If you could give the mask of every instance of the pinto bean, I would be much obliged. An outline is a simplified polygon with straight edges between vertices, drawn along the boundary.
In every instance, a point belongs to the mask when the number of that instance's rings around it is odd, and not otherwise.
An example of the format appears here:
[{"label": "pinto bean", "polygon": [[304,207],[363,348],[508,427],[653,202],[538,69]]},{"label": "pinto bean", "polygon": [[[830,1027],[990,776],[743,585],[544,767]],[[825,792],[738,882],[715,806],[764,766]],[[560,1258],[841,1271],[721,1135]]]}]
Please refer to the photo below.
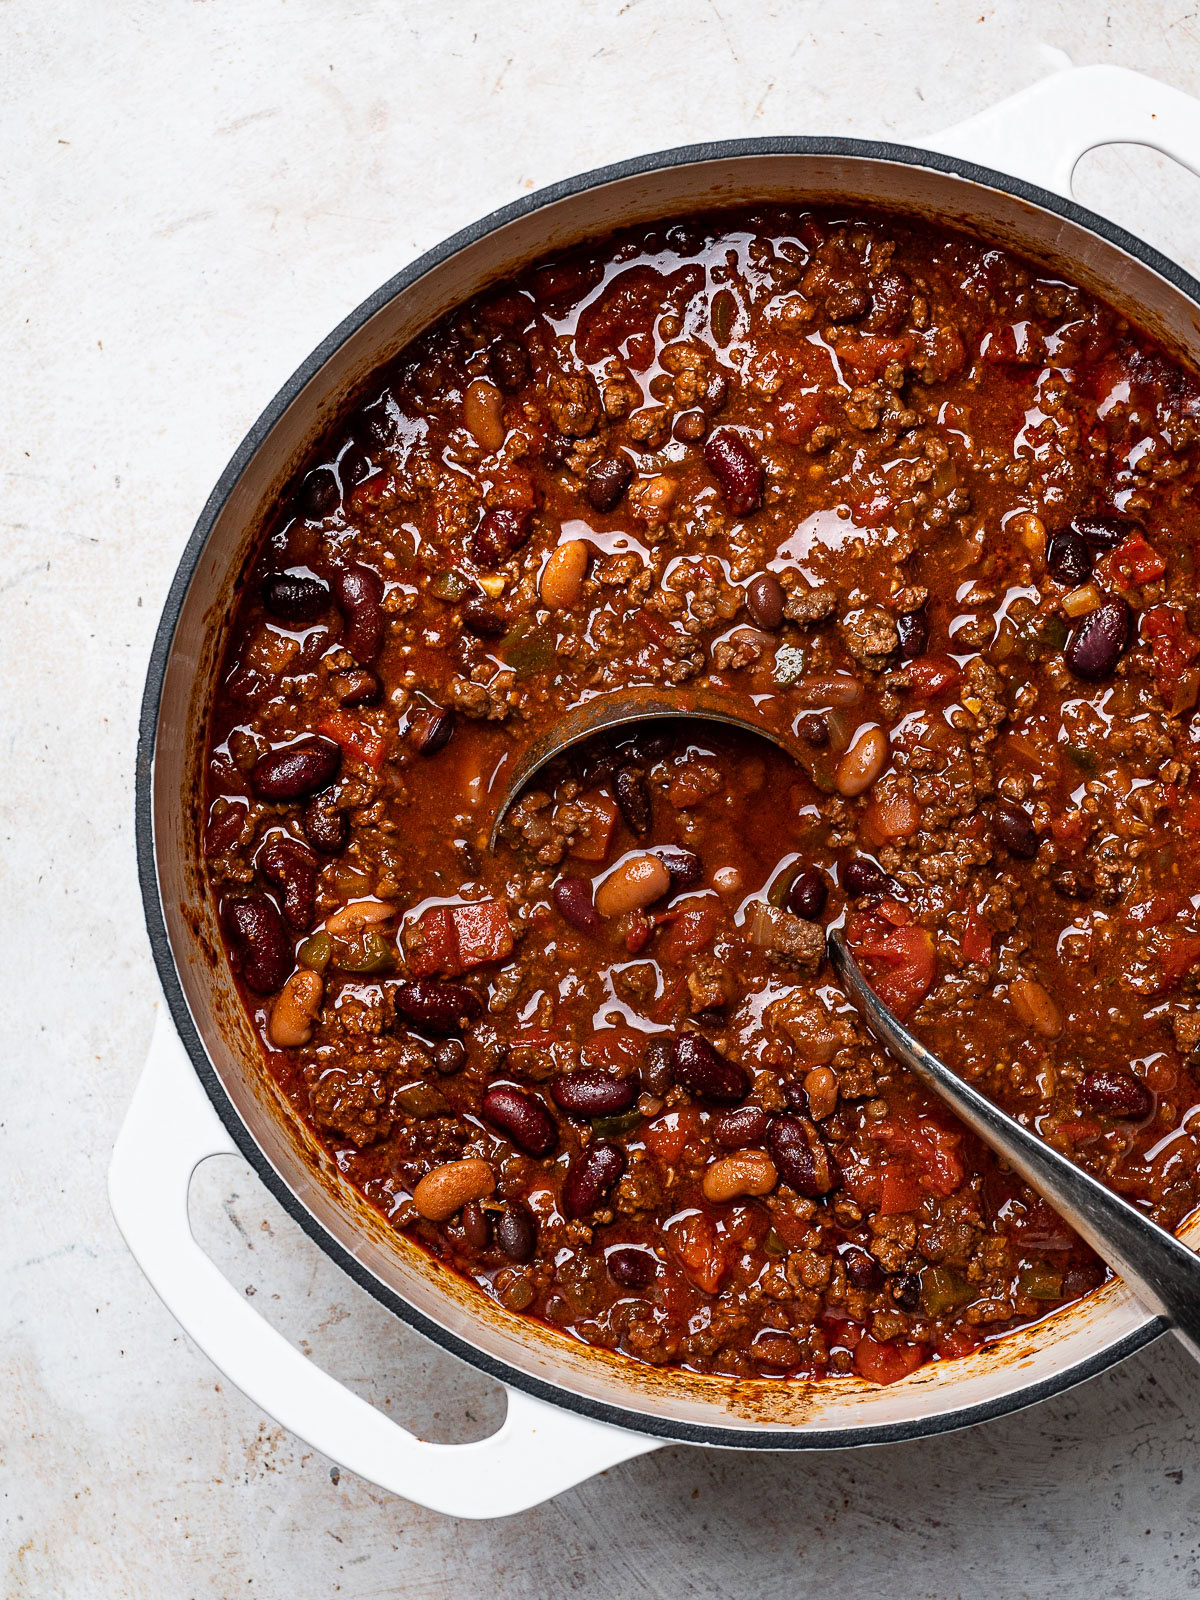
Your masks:
[{"label": "pinto bean", "polygon": [[557,1142],[557,1132],[553,1120],[540,1100],[514,1087],[502,1085],[491,1088],[484,1097],[482,1104],[483,1115],[521,1149],[531,1155],[540,1156],[550,1151]]},{"label": "pinto bean", "polygon": [[485,511],[469,542],[469,553],[475,565],[486,570],[499,567],[513,555],[527,540],[532,530],[530,513],[503,508],[493,508]]},{"label": "pinto bean", "polygon": [[603,514],[613,510],[624,494],[632,478],[633,466],[629,458],[622,454],[600,458],[592,463],[585,475],[585,496],[591,508]]},{"label": "pinto bean", "polygon": [[707,1039],[698,1033],[690,1032],[679,1037],[674,1045],[672,1068],[675,1082],[702,1098],[720,1102],[733,1103],[743,1100],[749,1092],[750,1080],[744,1068],[720,1055]]},{"label": "pinto bean", "polygon": [[705,461],[718,481],[729,509],[736,515],[747,515],[758,509],[762,501],[764,478],[763,465],[744,436],[727,427],[722,427],[713,432],[706,441],[703,452]]},{"label": "pinto bean", "polygon": [[557,908],[567,923],[578,931],[593,937],[599,937],[603,930],[603,922],[595,908],[591,883],[583,878],[569,876],[560,878],[552,885],[551,894]]},{"label": "pinto bean", "polygon": [[1022,1024],[1048,1039],[1056,1038],[1062,1031],[1064,1023],[1062,1012],[1057,1003],[1041,984],[1031,979],[1021,977],[1013,980],[1010,986],[1010,995],[1014,1011]]},{"label": "pinto bean", "polygon": [[527,1263],[536,1252],[538,1234],[537,1225],[529,1208],[520,1200],[510,1200],[496,1219],[494,1232],[497,1244],[508,1259],[519,1264]]},{"label": "pinto bean", "polygon": [[720,1203],[744,1196],[760,1196],[772,1192],[778,1181],[778,1173],[769,1155],[762,1150],[746,1150],[714,1160],[706,1169],[701,1185],[705,1198],[714,1203]]},{"label": "pinto bean", "polygon": [[571,1163],[562,1191],[562,1204],[564,1215],[571,1220],[577,1220],[592,1213],[603,1201],[624,1172],[626,1161],[623,1149],[608,1141],[594,1141]]},{"label": "pinto bean", "polygon": [[726,1149],[740,1149],[759,1142],[765,1135],[769,1121],[767,1112],[761,1106],[748,1105],[720,1113],[713,1118],[710,1126],[715,1142]]},{"label": "pinto bean", "polygon": [[579,599],[587,569],[589,557],[588,545],[581,539],[572,539],[558,546],[551,554],[542,573],[539,588],[542,600],[551,610],[566,610],[575,605]]},{"label": "pinto bean", "polygon": [[503,397],[498,387],[489,380],[480,378],[472,381],[467,387],[464,398],[464,420],[468,429],[482,448],[491,453],[498,451],[504,443],[507,431],[503,418]]},{"label": "pinto bean", "polygon": [[316,860],[308,847],[290,836],[277,834],[270,838],[259,855],[257,863],[266,878],[283,891],[283,907],[286,920],[296,931],[305,931],[311,927],[315,911],[316,875]]},{"label": "pinto bean", "polygon": [[767,632],[775,632],[782,626],[784,611],[785,593],[779,580],[774,574],[767,572],[760,574],[751,581],[746,592],[746,603],[752,619],[757,627]]},{"label": "pinto bean", "polygon": [[346,623],[342,643],[361,665],[369,665],[381,651],[384,634],[384,618],[382,608],[384,585],[379,575],[364,565],[356,563],[339,570],[333,577],[334,592]]},{"label": "pinto bean", "polygon": [[810,1114],[815,1122],[819,1122],[836,1110],[839,1091],[838,1081],[834,1073],[826,1066],[813,1067],[806,1075],[803,1084]]},{"label": "pinto bean", "polygon": [[695,852],[681,846],[667,845],[656,847],[651,853],[666,867],[670,877],[670,891],[672,895],[683,893],[697,886],[703,881],[704,870],[701,858]]},{"label": "pinto bean", "polygon": [[610,919],[651,904],[667,893],[671,885],[670,872],[662,861],[653,855],[645,854],[630,857],[615,868],[595,893],[595,907],[601,918]]},{"label": "pinto bean", "polygon": [[772,1120],[768,1134],[768,1148],[781,1178],[805,1198],[818,1199],[834,1188],[838,1178],[837,1167],[818,1130],[810,1119],[794,1113],[786,1113]]},{"label": "pinto bean", "polygon": [[323,981],[319,974],[302,968],[291,975],[271,1006],[267,1030],[271,1042],[279,1048],[295,1048],[308,1043],[312,1033],[312,1024],[319,1012],[323,993]]},{"label": "pinto bean", "polygon": [[333,793],[327,789],[312,796],[306,803],[301,816],[301,822],[306,838],[320,852],[327,855],[338,854],[344,849],[349,837],[349,823],[345,812],[337,806]]},{"label": "pinto bean", "polygon": [[621,1286],[637,1291],[646,1289],[656,1276],[658,1265],[657,1260],[650,1251],[632,1246],[613,1249],[606,1255],[606,1266],[614,1281]]},{"label": "pinto bean", "polygon": [[482,1007],[478,996],[469,988],[462,984],[419,979],[398,984],[393,992],[394,1009],[408,1022],[426,1033],[442,1035],[459,1033],[480,1014]]},{"label": "pinto bean", "polygon": [[649,788],[644,774],[637,769],[625,767],[617,771],[613,780],[613,791],[622,815],[630,830],[637,837],[644,837],[650,830],[652,822],[652,804]]},{"label": "pinto bean", "polygon": [[282,987],[293,965],[293,950],[280,914],[272,902],[262,896],[232,900],[224,909],[224,919],[239,957],[242,976],[248,987],[258,994],[273,994]]},{"label": "pinto bean", "polygon": [[1142,1119],[1148,1116],[1153,1107],[1153,1099],[1149,1090],[1129,1073],[1110,1069],[1096,1069],[1086,1074],[1077,1091],[1077,1100],[1088,1108],[1116,1118]]},{"label": "pinto bean", "polygon": [[260,592],[265,609],[278,619],[294,624],[308,624],[316,620],[328,609],[331,597],[328,585],[317,577],[284,572],[270,574],[263,581]]},{"label": "pinto bean", "polygon": [[381,925],[396,916],[395,904],[375,899],[363,899],[345,904],[328,916],[325,922],[326,931],[335,935],[354,934],[366,928]]},{"label": "pinto bean", "polygon": [[636,1078],[618,1079],[601,1069],[588,1069],[570,1073],[555,1079],[550,1086],[551,1095],[560,1108],[573,1115],[586,1118],[615,1115],[627,1110],[637,1098],[639,1084]]},{"label": "pinto bean", "polygon": [[1129,647],[1134,631],[1130,607],[1123,598],[1117,597],[1109,600],[1086,615],[1073,631],[1063,651],[1063,657],[1068,667],[1076,676],[1089,681],[1099,681],[1111,675],[1121,657]]},{"label": "pinto bean", "polygon": [[251,785],[259,799],[275,802],[295,800],[327,787],[335,778],[340,768],[342,750],[334,741],[321,737],[306,736],[291,744],[267,753],[257,761],[250,774]]},{"label": "pinto bean", "polygon": [[417,1183],[412,1196],[416,1209],[428,1221],[445,1222],[470,1202],[481,1200],[494,1192],[496,1181],[495,1175],[489,1163],[481,1158],[465,1158],[442,1164],[434,1168]]},{"label": "pinto bean", "polygon": [[889,740],[883,729],[877,726],[869,726],[860,732],[851,746],[841,757],[835,770],[835,784],[839,794],[848,798],[864,793],[875,781],[883,770],[889,755]]}]

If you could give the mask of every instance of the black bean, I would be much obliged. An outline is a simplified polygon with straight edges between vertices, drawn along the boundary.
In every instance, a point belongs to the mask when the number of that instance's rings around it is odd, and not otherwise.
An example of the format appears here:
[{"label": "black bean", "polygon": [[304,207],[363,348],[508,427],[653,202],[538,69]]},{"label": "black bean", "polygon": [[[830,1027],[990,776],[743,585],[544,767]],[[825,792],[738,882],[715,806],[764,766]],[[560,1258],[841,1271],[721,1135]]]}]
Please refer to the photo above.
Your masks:
[{"label": "black bean", "polygon": [[1055,580],[1069,587],[1074,587],[1083,583],[1091,574],[1093,562],[1092,555],[1084,538],[1072,529],[1060,531],[1053,536],[1047,549],[1046,562],[1047,571]]},{"label": "black bean", "polygon": [[744,1099],[749,1092],[750,1080],[744,1068],[720,1055],[707,1039],[698,1033],[690,1032],[677,1039],[673,1054],[673,1074],[676,1082],[694,1094],[713,1101],[733,1103]]},{"label": "black bean", "polygon": [[517,1088],[501,1085],[489,1090],[482,1100],[482,1111],[486,1119],[499,1129],[516,1145],[530,1155],[540,1156],[550,1151],[557,1142],[557,1132],[552,1118],[540,1100]]},{"label": "black bean", "polygon": [[676,895],[690,890],[703,882],[704,870],[701,858],[694,852],[681,846],[665,845],[656,847],[648,853],[655,856],[666,866],[671,878],[670,895]]},{"label": "black bean", "polygon": [[527,540],[532,530],[531,515],[504,508],[494,508],[486,511],[469,542],[469,553],[476,566],[486,569],[498,568],[516,552]]},{"label": "black bean", "polygon": [[349,822],[345,812],[337,806],[334,793],[328,789],[313,795],[306,803],[300,819],[307,839],[318,850],[327,855],[338,854],[346,845],[349,835]]},{"label": "black bean", "polygon": [[414,725],[413,743],[417,751],[424,757],[430,757],[441,751],[449,742],[455,730],[457,713],[451,708],[433,707],[421,721]]},{"label": "black bean", "polygon": [[1119,597],[1109,600],[1083,618],[1067,641],[1063,654],[1066,664],[1075,675],[1088,681],[1098,681],[1109,676],[1130,644],[1133,631],[1131,610],[1127,602]]},{"label": "black bean", "polygon": [[226,904],[223,917],[235,947],[244,981],[256,994],[271,994],[281,989],[294,965],[293,949],[279,912],[272,902],[263,897],[236,899]]},{"label": "black bean", "polygon": [[1148,1116],[1153,1106],[1153,1100],[1149,1090],[1129,1073],[1108,1069],[1097,1069],[1087,1073],[1077,1091],[1077,1099],[1084,1106],[1115,1118],[1143,1119]]},{"label": "black bean", "polygon": [[340,498],[339,484],[334,472],[329,466],[319,466],[305,477],[301,490],[301,504],[307,520],[321,520],[337,505]]},{"label": "black bean", "polygon": [[340,767],[341,749],[336,743],[325,738],[305,737],[292,744],[270,752],[259,759],[251,771],[250,781],[256,795],[263,800],[278,802],[299,799],[328,786],[334,780]]},{"label": "black bean", "polygon": [[530,368],[527,354],[523,346],[516,339],[502,336],[488,352],[489,365],[494,381],[504,393],[513,393],[520,389],[529,377]]},{"label": "black bean", "polygon": [[746,591],[746,605],[752,619],[756,626],[765,631],[772,632],[778,630],[783,622],[785,595],[779,579],[773,573],[761,573],[752,580]]},{"label": "black bean", "polygon": [[656,1276],[658,1263],[651,1251],[635,1247],[621,1247],[609,1251],[606,1257],[606,1266],[613,1280],[621,1286],[637,1291],[646,1289]]},{"label": "black bean", "polygon": [[594,1141],[571,1163],[562,1191],[562,1207],[564,1215],[570,1220],[577,1220],[592,1213],[608,1195],[624,1171],[626,1162],[625,1153],[616,1145],[607,1141]]},{"label": "black bean", "polygon": [[538,1236],[537,1224],[528,1206],[517,1199],[507,1203],[496,1219],[494,1227],[495,1239],[501,1250],[508,1259],[519,1264],[527,1263],[535,1254]]},{"label": "black bean", "polygon": [[737,515],[747,515],[761,506],[764,481],[764,467],[751,446],[742,435],[729,428],[720,428],[710,435],[704,446],[704,459],[718,481],[729,509]]},{"label": "black bean", "polygon": [[264,607],[274,616],[293,624],[308,624],[320,617],[330,605],[330,591],[328,585],[316,577],[283,572],[270,574],[263,581],[260,592]]},{"label": "black bean", "polygon": [[419,979],[398,984],[393,993],[395,1010],[406,1020],[427,1033],[438,1035],[459,1033],[478,1016],[482,1008],[478,996],[466,986],[458,983]]},{"label": "black bean", "polygon": [[370,462],[360,451],[350,449],[339,459],[337,469],[343,488],[349,490],[365,479],[370,474]]},{"label": "black bean", "polygon": [[463,608],[463,625],[477,637],[492,638],[500,637],[508,632],[509,621],[501,610],[481,594],[476,594],[469,597]]},{"label": "black bean", "polygon": [[720,1113],[713,1117],[710,1127],[713,1137],[717,1144],[727,1149],[739,1149],[761,1142],[768,1126],[768,1114],[761,1106],[747,1105]]},{"label": "black bean", "polygon": [[902,1310],[911,1312],[918,1308],[921,1298],[921,1280],[919,1274],[906,1272],[893,1275],[889,1283],[889,1292],[894,1303]]},{"label": "black bean", "polygon": [[384,622],[382,607],[384,583],[377,573],[362,564],[355,563],[339,570],[333,577],[334,592],[346,621],[342,643],[360,664],[367,665],[376,658],[383,644]]},{"label": "black bean", "polygon": [[671,1037],[658,1037],[650,1041],[646,1048],[641,1069],[641,1076],[644,1087],[650,1094],[661,1097],[665,1095],[674,1083],[674,1067],[675,1039]]},{"label": "black bean", "polygon": [[814,921],[820,918],[827,902],[828,886],[824,875],[817,867],[807,867],[798,872],[790,885],[785,903],[787,911],[805,920]]},{"label": "black bean", "polygon": [[826,748],[830,742],[830,733],[826,717],[820,713],[810,713],[801,717],[796,724],[796,731],[799,737],[815,748]]},{"label": "black bean", "polygon": [[839,1254],[847,1280],[852,1287],[865,1291],[874,1291],[882,1287],[886,1277],[879,1264],[871,1254],[859,1246],[849,1244],[841,1248]]},{"label": "black bean", "polygon": [[257,865],[267,879],[283,891],[283,907],[286,920],[296,931],[306,931],[312,924],[315,912],[315,898],[317,875],[315,857],[305,844],[285,834],[275,834],[270,837],[257,859]]},{"label": "black bean", "polygon": [[929,635],[928,615],[925,606],[916,610],[900,614],[894,619],[899,642],[899,653],[902,659],[910,659],[923,655],[928,645]]},{"label": "black bean", "polygon": [[680,442],[693,443],[703,438],[708,426],[707,418],[702,410],[696,409],[682,412],[677,415],[672,426],[672,437]]},{"label": "black bean", "polygon": [[632,833],[639,838],[649,833],[652,821],[652,806],[649,788],[644,774],[638,769],[625,767],[616,772],[613,781],[613,791],[623,817]]},{"label": "black bean", "polygon": [[848,896],[855,897],[871,894],[885,894],[892,886],[892,880],[877,864],[865,857],[854,857],[842,867],[840,875],[841,886]]},{"label": "black bean", "polygon": [[1115,549],[1137,525],[1131,521],[1108,515],[1089,515],[1076,518],[1071,525],[1072,530],[1082,538],[1093,551],[1100,552]]},{"label": "black bean", "polygon": [[614,509],[624,494],[632,478],[633,466],[629,458],[622,454],[597,459],[588,468],[585,477],[585,496],[590,506],[598,512],[605,513]]},{"label": "black bean", "polygon": [[591,881],[582,878],[569,876],[560,878],[553,884],[551,892],[555,905],[566,922],[575,929],[592,937],[600,937],[603,931],[603,922],[595,908]]},{"label": "black bean", "polygon": [[774,1117],[768,1132],[768,1148],[782,1179],[804,1197],[815,1200],[833,1190],[838,1178],[838,1169],[817,1128],[809,1118],[793,1113]]},{"label": "black bean", "polygon": [[491,1229],[487,1214],[477,1200],[471,1200],[464,1205],[461,1212],[461,1223],[468,1242],[476,1250],[486,1250],[490,1242]]},{"label": "black bean", "polygon": [[467,1060],[467,1050],[461,1039],[455,1038],[442,1039],[434,1050],[432,1057],[436,1070],[445,1077],[459,1073],[465,1065]]},{"label": "black bean", "polygon": [[560,1108],[574,1115],[587,1118],[615,1115],[627,1110],[636,1100],[639,1087],[638,1080],[631,1078],[622,1079],[614,1077],[601,1069],[587,1069],[567,1074],[554,1080],[550,1086],[551,1095]]},{"label": "black bean", "polygon": [[994,822],[997,835],[1012,854],[1023,860],[1033,860],[1039,851],[1040,840],[1031,818],[1025,809],[1007,800],[999,800],[994,808]]}]

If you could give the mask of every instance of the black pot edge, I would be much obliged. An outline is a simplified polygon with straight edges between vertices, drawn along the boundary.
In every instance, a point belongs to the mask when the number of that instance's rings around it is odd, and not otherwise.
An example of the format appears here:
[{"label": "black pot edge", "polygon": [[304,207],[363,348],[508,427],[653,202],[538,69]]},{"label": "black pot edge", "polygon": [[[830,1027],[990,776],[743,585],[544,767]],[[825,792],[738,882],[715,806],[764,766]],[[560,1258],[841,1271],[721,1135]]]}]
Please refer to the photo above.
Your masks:
[{"label": "black pot edge", "polygon": [[328,1234],[274,1170],[236,1111],[212,1065],[188,1010],[167,934],[157,876],[152,821],[152,772],[159,708],[167,664],[186,592],[213,526],[242,473],[282,414],[330,356],[390,299],[461,250],[512,221],[566,197],[631,176],[705,161],[764,155],[823,154],[893,162],[930,169],[1004,191],[1087,229],[1150,267],[1200,307],[1200,281],[1128,231],[1071,200],[972,162],[892,142],[798,136],[752,138],[683,146],[611,164],[552,184],[490,213],[423,254],[367,298],[326,337],[288,379],[246,434],[205,503],[170,585],[150,656],[140,712],[136,767],[135,829],[139,878],[150,945],[171,1016],[199,1080],[235,1144],[285,1211],[358,1285],[419,1333],[487,1376],[545,1402],[607,1424],[672,1443],[773,1451],[846,1448],[932,1437],[1014,1413],[1067,1390],[1119,1363],[1168,1331],[1160,1317],[1097,1353],[1040,1382],[992,1400],[931,1416],[920,1421],[843,1429],[767,1428],[758,1431],[685,1423],[592,1400],[500,1362],[435,1323],[381,1283]]}]

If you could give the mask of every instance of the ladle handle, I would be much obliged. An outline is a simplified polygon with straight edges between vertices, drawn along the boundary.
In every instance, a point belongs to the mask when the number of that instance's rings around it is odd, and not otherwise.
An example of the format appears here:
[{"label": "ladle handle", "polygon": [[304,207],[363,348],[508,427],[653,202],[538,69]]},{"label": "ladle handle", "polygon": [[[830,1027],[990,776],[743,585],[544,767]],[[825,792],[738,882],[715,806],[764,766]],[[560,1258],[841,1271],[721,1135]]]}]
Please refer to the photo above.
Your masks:
[{"label": "ladle handle", "polygon": [[1162,1316],[1195,1358],[1200,1361],[1200,1258],[1185,1244],[1016,1121],[953,1072],[906,1029],[880,1001],[861,974],[838,929],[829,933],[829,956],[840,981],[873,1035],[909,1070],[953,1109],[961,1121],[1008,1163],[1116,1271],[1147,1308]]}]

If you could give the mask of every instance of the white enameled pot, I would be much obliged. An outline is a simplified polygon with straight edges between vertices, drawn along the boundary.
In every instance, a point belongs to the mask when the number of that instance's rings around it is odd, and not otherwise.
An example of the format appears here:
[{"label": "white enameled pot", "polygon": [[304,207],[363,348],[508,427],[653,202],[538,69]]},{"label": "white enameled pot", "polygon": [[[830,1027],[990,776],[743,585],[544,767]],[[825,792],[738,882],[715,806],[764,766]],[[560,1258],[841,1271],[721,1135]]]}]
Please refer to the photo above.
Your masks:
[{"label": "white enameled pot", "polygon": [[[112,1157],[110,1202],[133,1255],[180,1324],[230,1380],[283,1425],[348,1469],[425,1506],[464,1517],[496,1517],[525,1509],[607,1467],[669,1441],[770,1450],[824,1448],[913,1438],[989,1419],[1059,1391],[1109,1366],[1162,1332],[1119,1284],[967,1358],[928,1365],[887,1389],[849,1378],[810,1382],[732,1381],[650,1369],[504,1312],[392,1233],[347,1185],[274,1091],[232,984],[201,874],[196,793],[206,702],[221,648],[231,586],[274,500],[321,431],[378,366],[446,311],[549,251],[614,228],[724,206],[772,202],[884,206],[965,228],[1056,269],[1117,306],[1178,352],[1200,357],[1200,283],[1154,250],[1070,200],[1071,172],[1085,150],[1114,141],[1151,145],[1200,171],[1200,105],[1178,92],[1118,68],[1092,67],[1061,72],[919,148],[820,138],[746,140],[656,153],[565,182],[493,214],[435,249],[382,288],[325,341],[263,413],[213,492],[185,552],[165,607],[147,679],[137,774],[140,867],[150,937],[166,997],[147,1065]],[[508,1417],[491,1439],[455,1446],[422,1442],[321,1371],[260,1317],[199,1249],[188,1224],[187,1197],[193,1169],[209,1155],[242,1153],[283,1205],[350,1276],[414,1328],[508,1387]]]}]

